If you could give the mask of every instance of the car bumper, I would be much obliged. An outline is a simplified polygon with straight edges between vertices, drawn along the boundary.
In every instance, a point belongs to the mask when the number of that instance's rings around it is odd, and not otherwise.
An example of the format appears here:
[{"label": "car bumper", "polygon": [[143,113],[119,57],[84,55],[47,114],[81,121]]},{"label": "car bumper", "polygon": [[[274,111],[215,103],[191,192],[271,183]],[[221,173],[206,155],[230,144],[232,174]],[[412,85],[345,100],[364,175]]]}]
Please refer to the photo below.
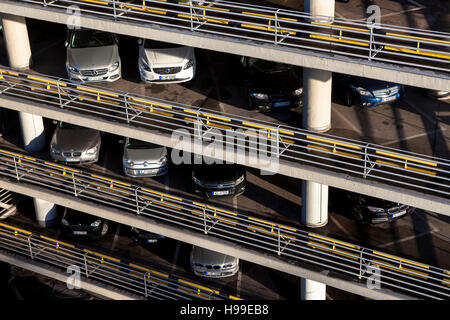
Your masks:
[{"label": "car bumper", "polygon": [[360,106],[364,107],[368,107],[368,108],[383,104],[389,104],[399,100],[402,96],[404,94],[398,93],[397,94],[382,98],[380,97],[376,97],[360,96]]},{"label": "car bumper", "polygon": [[233,268],[220,270],[206,269],[207,268],[192,267],[193,273],[197,276],[208,278],[220,278],[231,277],[235,275],[238,271],[239,270],[239,266],[238,265]]},{"label": "car bumper", "polygon": [[143,68],[142,64],[139,64],[139,70],[141,81],[148,83],[164,83],[168,84],[173,83],[181,83],[189,81],[193,79],[195,75],[195,66],[179,72],[174,74],[162,75],[155,73],[151,71],[148,71]]},{"label": "car bumper", "polygon": [[87,227],[83,228],[79,228],[68,226],[64,226],[63,229],[64,234],[68,237],[73,238],[87,240],[93,240],[102,237],[102,229],[103,225],[102,223],[99,227],[95,228],[89,228]]},{"label": "car bumper", "polygon": [[67,73],[70,80],[73,80],[83,82],[113,82],[119,80],[121,77],[121,68],[119,67],[118,69],[112,72],[108,72],[105,74],[101,76],[95,77],[87,76],[83,76],[80,74],[76,74],[71,72],[66,68]]},{"label": "car bumper", "polygon": [[371,215],[370,222],[370,223],[374,224],[378,224],[390,222],[394,221],[414,212],[415,208],[410,207],[405,210],[400,211],[391,213],[387,213],[380,215],[375,214],[371,212],[368,213]]},{"label": "car bumper", "polygon": [[283,109],[294,108],[302,105],[302,99],[299,97],[294,97],[288,98],[281,100],[266,100],[256,99],[252,97],[251,96],[252,103],[259,111],[266,112]]},{"label": "car bumper", "polygon": [[164,175],[168,173],[168,165],[166,164],[159,167],[150,167],[152,168],[144,167],[123,167],[125,175],[135,178],[140,177],[153,177],[160,176]]},{"label": "car bumper", "polygon": [[53,161],[60,162],[68,164],[81,164],[79,163],[85,164],[94,163],[98,161],[99,155],[98,153],[93,155],[82,155],[78,157],[65,157],[61,154],[62,155],[56,155],[52,153],[51,152],[51,157]]},{"label": "car bumper", "polygon": [[239,185],[233,187],[227,188],[207,188],[193,183],[193,188],[195,193],[201,194],[202,196],[207,198],[226,197],[233,197],[238,196],[245,192],[246,185],[246,181],[242,181]]}]

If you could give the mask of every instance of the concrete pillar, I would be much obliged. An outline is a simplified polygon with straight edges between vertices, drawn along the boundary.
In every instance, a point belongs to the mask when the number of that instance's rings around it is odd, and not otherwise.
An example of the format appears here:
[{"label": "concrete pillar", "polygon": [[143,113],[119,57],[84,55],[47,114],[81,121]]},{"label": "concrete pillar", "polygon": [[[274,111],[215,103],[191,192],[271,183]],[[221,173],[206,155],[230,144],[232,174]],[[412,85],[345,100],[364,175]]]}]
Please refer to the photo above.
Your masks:
[{"label": "concrete pillar", "polygon": [[32,153],[42,150],[45,146],[45,137],[43,119],[41,116],[31,114],[23,112],[19,112],[19,117],[20,121],[24,147],[27,152]]},{"label": "concrete pillar", "polygon": [[17,69],[28,69],[31,63],[31,51],[25,18],[18,16],[6,14],[2,14],[2,26],[10,67]]},{"label": "concrete pillar", "polygon": [[301,279],[301,300],[326,300],[326,285],[315,281],[302,278]]},{"label": "concrete pillar", "polygon": [[305,12],[309,13],[312,15],[317,16],[323,16],[316,19],[313,20],[316,22],[330,22],[330,20],[325,17],[322,17],[325,16],[334,17],[335,13],[335,0],[305,0],[304,5],[305,3]]},{"label": "concrete pillar", "polygon": [[57,219],[57,208],[55,204],[42,200],[35,198],[33,199],[34,203],[36,216],[36,219],[40,226],[45,227],[52,227],[56,225]]},{"label": "concrete pillar", "polygon": [[328,186],[318,183],[310,181],[303,180],[302,185],[302,208],[301,223],[311,228],[316,228],[321,227],[327,224],[328,220]]}]

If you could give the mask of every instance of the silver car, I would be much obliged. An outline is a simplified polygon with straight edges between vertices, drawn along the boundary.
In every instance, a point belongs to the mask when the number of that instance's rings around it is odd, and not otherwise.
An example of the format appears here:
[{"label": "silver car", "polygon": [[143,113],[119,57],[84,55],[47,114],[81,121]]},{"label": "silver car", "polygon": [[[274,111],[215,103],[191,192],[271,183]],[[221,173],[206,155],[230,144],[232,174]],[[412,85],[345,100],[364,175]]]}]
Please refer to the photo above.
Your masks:
[{"label": "silver car", "polygon": [[239,258],[234,257],[217,252],[202,248],[201,247],[193,246],[190,256],[190,264],[192,269],[194,273],[198,276],[209,278],[219,278],[230,277],[234,275],[238,272],[239,268]]},{"label": "silver car", "polygon": [[143,177],[160,176],[166,174],[168,170],[167,148],[161,146],[127,137],[124,142],[123,161],[123,167],[125,175],[132,177]]},{"label": "silver car", "polygon": [[59,122],[51,140],[50,147],[50,155],[53,160],[68,163],[93,163],[98,161],[100,152],[101,142],[101,135],[98,130],[87,128],[64,122]]},{"label": "silver car", "polygon": [[66,68],[69,79],[93,82],[102,81],[106,81],[110,82],[118,80],[121,76],[121,64],[116,35],[103,31],[84,29],[70,31],[66,44],[67,50]]}]

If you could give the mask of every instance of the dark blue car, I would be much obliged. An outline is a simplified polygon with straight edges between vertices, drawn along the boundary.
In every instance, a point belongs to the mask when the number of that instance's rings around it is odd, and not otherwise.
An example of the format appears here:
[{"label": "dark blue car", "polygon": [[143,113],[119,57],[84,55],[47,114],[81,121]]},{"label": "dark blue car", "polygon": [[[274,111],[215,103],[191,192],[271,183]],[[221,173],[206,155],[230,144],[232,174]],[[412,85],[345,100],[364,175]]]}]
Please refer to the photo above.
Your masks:
[{"label": "dark blue car", "polygon": [[333,85],[334,85],[336,94],[343,102],[346,106],[357,105],[363,107],[373,107],[380,104],[389,104],[402,98],[405,92],[404,85],[378,80],[347,75],[339,74],[334,74]]}]

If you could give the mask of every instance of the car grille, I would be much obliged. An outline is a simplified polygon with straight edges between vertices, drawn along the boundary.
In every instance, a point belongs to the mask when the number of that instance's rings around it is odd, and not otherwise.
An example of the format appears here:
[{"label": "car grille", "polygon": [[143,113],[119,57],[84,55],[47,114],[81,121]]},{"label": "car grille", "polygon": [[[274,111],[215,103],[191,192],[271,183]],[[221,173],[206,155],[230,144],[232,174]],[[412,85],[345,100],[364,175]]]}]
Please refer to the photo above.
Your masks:
[{"label": "car grille", "polygon": [[233,182],[229,183],[219,184],[205,184],[206,189],[207,188],[216,189],[224,189],[231,188],[235,186],[235,183]]},{"label": "car grille", "polygon": [[81,152],[63,152],[63,155],[66,157],[79,157],[81,156]]},{"label": "car grille", "polygon": [[208,264],[206,265],[199,263],[195,263],[195,266],[203,268],[210,270],[224,270],[228,269],[233,268],[233,265],[229,264],[225,265],[216,265],[218,264],[212,265]]},{"label": "car grille", "polygon": [[171,74],[175,74],[180,72],[182,68],[183,67],[171,67],[167,68],[153,68],[153,70],[155,73],[164,75]]},{"label": "car grille", "polygon": [[399,91],[399,87],[395,87],[391,88],[388,88],[380,90],[373,91],[373,94],[376,96],[374,97],[382,98],[391,96],[398,93]]},{"label": "car grille", "polygon": [[86,76],[100,76],[104,75],[108,72],[108,68],[103,68],[99,69],[85,70],[80,70],[81,74],[81,75]]}]

